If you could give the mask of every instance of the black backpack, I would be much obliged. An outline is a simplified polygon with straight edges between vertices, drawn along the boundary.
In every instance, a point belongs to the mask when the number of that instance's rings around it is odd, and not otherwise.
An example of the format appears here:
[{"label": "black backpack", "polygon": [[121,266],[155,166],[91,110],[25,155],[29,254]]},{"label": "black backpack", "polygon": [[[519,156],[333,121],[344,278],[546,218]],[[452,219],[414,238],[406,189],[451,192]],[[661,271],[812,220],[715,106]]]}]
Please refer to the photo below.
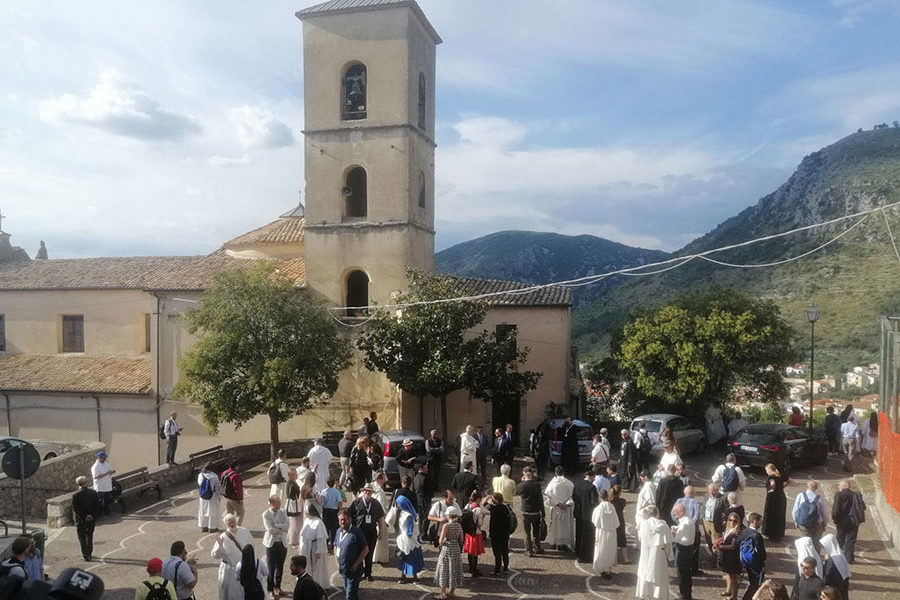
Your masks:
[{"label": "black backpack", "polygon": [[272,484],[279,484],[284,483],[285,480],[283,476],[280,468],[280,464],[282,464],[277,461],[275,461],[270,464],[267,471],[269,482]]},{"label": "black backpack", "polygon": [[639,449],[642,453],[647,453],[651,452],[652,448],[652,444],[649,437],[649,433],[645,431],[645,432],[641,434],[641,441]]},{"label": "black backpack", "polygon": [[165,584],[168,582],[164,581],[162,583],[156,582],[152,583],[146,579],[143,583],[148,589],[146,600],[175,600],[171,595]]},{"label": "black backpack", "polygon": [[518,522],[517,517],[514,510],[508,505],[504,505],[509,512],[509,534],[512,535],[516,530],[518,526]]},{"label": "black backpack", "polygon": [[862,498],[862,495],[858,492],[852,492],[853,496],[852,497],[848,514],[848,520],[852,526],[857,526],[865,522],[865,514],[866,506]]},{"label": "black backpack", "polygon": [[166,439],[165,430],[165,423],[164,423],[160,425],[159,430],[159,438],[164,440]]},{"label": "black backpack", "polygon": [[223,474],[222,479],[223,496],[227,499],[233,500],[237,500],[233,477],[237,476],[237,472],[230,470]]},{"label": "black backpack", "polygon": [[477,527],[474,512],[471,508],[467,507],[462,512],[460,522],[463,532],[469,535],[475,535],[477,531]]}]

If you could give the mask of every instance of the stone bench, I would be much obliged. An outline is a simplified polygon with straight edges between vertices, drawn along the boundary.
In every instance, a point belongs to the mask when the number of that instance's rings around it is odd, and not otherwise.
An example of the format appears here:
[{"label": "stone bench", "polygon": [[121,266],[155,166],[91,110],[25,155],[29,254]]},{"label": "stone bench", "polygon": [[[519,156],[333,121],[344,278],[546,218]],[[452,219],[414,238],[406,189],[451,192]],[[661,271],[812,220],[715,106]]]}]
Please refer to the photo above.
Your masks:
[{"label": "stone bench", "polygon": [[120,513],[124,513],[126,509],[125,498],[134,496],[143,497],[144,493],[152,489],[156,492],[157,500],[161,500],[162,495],[159,483],[151,478],[147,466],[123,473],[113,479],[121,487],[121,491],[114,501],[119,503],[120,509]]}]

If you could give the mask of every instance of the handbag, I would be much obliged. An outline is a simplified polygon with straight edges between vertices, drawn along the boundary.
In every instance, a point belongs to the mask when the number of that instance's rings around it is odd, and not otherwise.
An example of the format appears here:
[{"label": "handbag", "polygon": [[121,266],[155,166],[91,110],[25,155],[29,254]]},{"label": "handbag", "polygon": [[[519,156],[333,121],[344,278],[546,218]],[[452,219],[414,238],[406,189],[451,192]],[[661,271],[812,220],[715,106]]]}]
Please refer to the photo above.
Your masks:
[{"label": "handbag", "polygon": [[547,523],[544,517],[542,516],[540,521],[539,530],[539,539],[541,542],[545,541],[548,535],[548,528]]}]

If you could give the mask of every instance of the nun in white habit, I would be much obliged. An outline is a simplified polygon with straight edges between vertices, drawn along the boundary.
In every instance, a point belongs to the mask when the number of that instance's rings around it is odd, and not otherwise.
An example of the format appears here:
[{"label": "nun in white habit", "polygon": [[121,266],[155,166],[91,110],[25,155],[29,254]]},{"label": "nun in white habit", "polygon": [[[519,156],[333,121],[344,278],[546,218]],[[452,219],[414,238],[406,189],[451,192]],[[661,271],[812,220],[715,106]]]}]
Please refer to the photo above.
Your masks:
[{"label": "nun in white habit", "polygon": [[305,556],[307,560],[307,571],[316,582],[325,590],[330,588],[331,571],[329,566],[332,562],[328,554],[328,535],[326,527],[319,514],[318,507],[311,505],[299,536],[299,554]]},{"label": "nun in white habit", "polygon": [[644,600],[666,600],[670,599],[668,563],[674,559],[672,548],[673,540],[672,532],[667,523],[659,518],[658,510],[654,505],[645,509],[645,517],[638,527],[638,534],[640,542],[640,552],[637,571],[637,579],[635,596]]},{"label": "nun in white habit", "polygon": [[603,490],[600,494],[600,502],[593,510],[591,519],[596,529],[593,560],[593,570],[606,580],[611,577],[609,571],[616,562],[617,550],[617,542],[616,531],[620,523],[615,508],[608,500],[608,490]]},{"label": "nun in white habit", "polygon": [[828,557],[823,566],[824,580],[826,585],[831,585],[838,588],[841,592],[844,598],[849,598],[849,583],[851,575],[850,566],[840,547],[834,534],[827,534],[820,539],[820,544],[825,551]]},{"label": "nun in white habit", "polygon": [[218,575],[218,600],[243,600],[243,589],[236,575],[236,566],[241,560],[243,547],[248,544],[253,544],[252,536],[247,528],[237,526],[237,517],[229,512],[223,517],[224,531],[218,535],[211,552],[212,557],[220,560]]},{"label": "nun in white habit", "polygon": [[816,562],[815,572],[819,578],[823,578],[823,563],[819,554],[816,550],[810,537],[806,536],[795,540],[795,547],[797,551],[797,565],[798,573],[802,574],[802,562],[804,558],[809,557],[813,558]]}]

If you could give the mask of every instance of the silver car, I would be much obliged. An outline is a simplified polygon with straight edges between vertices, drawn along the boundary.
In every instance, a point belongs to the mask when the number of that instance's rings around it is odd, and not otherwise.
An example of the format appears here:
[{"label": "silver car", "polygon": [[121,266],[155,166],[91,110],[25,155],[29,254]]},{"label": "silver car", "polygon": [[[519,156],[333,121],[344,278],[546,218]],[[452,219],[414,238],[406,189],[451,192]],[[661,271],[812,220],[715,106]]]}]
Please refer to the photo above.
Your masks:
[{"label": "silver car", "polygon": [[0,439],[0,456],[13,446],[12,441],[23,441],[32,444],[37,451],[42,461],[57,457],[68,452],[67,447],[63,444],[52,442],[22,440],[8,436],[2,436]]},{"label": "silver car", "polygon": [[663,453],[663,446],[658,437],[663,428],[669,427],[674,434],[679,453],[684,454],[705,452],[707,444],[705,433],[700,429],[693,426],[687,418],[678,415],[663,413],[654,413],[638,416],[633,419],[630,428],[633,432],[639,429],[639,425],[643,420],[652,443],[651,454],[655,455]]}]

